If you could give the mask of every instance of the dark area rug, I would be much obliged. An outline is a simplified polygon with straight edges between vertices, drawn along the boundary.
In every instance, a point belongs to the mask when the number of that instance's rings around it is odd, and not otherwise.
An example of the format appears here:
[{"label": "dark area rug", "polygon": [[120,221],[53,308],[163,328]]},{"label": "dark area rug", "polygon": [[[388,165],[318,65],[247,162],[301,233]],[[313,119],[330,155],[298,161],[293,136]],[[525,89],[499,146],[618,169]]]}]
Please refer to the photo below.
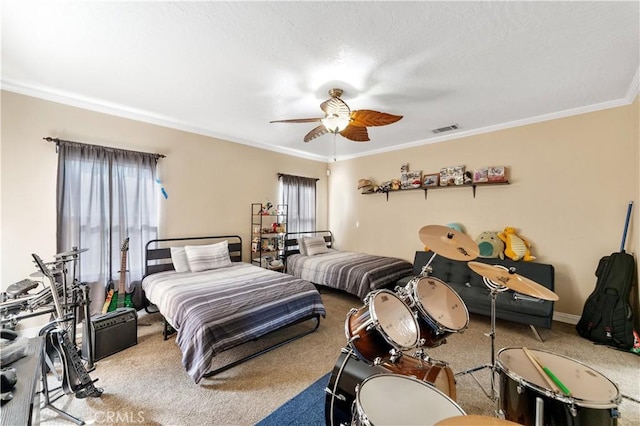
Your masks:
[{"label": "dark area rug", "polygon": [[265,418],[256,424],[256,426],[279,426],[288,425],[325,426],[325,389],[329,381],[331,373],[327,373],[307,388],[281,406]]}]

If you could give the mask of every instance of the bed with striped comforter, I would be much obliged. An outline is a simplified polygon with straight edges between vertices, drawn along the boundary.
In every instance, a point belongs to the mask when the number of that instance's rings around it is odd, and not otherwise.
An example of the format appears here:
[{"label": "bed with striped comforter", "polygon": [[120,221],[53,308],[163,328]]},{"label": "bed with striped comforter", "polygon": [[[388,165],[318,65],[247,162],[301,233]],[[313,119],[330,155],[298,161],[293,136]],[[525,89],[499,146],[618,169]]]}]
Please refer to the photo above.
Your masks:
[{"label": "bed with striped comforter", "polygon": [[243,262],[234,262],[231,266],[200,272],[181,272],[169,271],[152,274],[145,277],[141,285],[149,301],[157,306],[161,314],[178,332],[176,341],[183,354],[182,363],[188,373],[197,384],[209,369],[213,357],[218,353],[259,337],[307,317],[318,315],[325,316],[325,308],[317,289],[309,282]]},{"label": "bed with striped comforter", "polygon": [[328,249],[328,252],[309,256],[294,254],[287,258],[287,273],[295,277],[310,281],[315,284],[322,285],[346,291],[359,297],[363,301],[367,294],[373,290],[392,286],[400,279],[412,274],[412,264],[407,261],[397,258]]}]

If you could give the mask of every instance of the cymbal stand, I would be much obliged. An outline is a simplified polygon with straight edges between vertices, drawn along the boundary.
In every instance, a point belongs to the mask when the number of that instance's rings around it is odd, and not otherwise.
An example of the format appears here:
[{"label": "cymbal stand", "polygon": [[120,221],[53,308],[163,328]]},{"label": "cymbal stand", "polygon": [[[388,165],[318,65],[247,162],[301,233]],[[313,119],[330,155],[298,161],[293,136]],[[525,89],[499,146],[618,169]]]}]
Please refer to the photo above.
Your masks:
[{"label": "cymbal stand", "polygon": [[428,261],[423,267],[420,272],[420,276],[423,277],[430,275],[433,270],[434,269],[430,266],[432,262],[437,255],[438,254],[434,252],[430,259]]},{"label": "cymbal stand", "polygon": [[[508,290],[508,287],[493,285],[489,285],[486,280],[485,283],[489,287],[491,300],[491,324],[490,333],[485,335],[491,337],[491,363],[478,366],[453,374],[457,376],[469,374],[480,387],[487,396],[493,401],[497,401],[497,394],[495,388],[496,358],[495,347],[496,325],[496,298],[498,293]],[[490,382],[491,386],[491,393],[488,393],[482,385],[473,374],[473,373],[484,369],[487,368],[491,370],[491,378]]]}]

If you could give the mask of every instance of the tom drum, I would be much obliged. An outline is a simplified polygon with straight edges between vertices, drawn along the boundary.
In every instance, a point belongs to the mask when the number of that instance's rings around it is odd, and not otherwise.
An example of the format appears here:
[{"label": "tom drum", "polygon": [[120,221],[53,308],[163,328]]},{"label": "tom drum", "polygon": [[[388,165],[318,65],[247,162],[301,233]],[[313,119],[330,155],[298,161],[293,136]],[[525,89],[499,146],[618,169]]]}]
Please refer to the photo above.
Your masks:
[{"label": "tom drum", "polygon": [[352,309],[349,313],[345,322],[345,333],[349,344],[362,359],[375,363],[389,359],[395,353],[417,346],[419,337],[419,328],[418,323],[411,309],[397,296],[392,291],[382,289],[369,293],[365,299],[365,305],[357,309]]},{"label": "tom drum", "polygon": [[418,322],[420,330],[420,346],[429,347],[435,347],[445,342],[446,337],[455,332],[461,332],[468,327],[469,317],[467,307],[459,295],[448,285],[437,278],[428,276],[429,277],[416,277],[409,282],[404,290],[409,300],[408,304],[416,309],[418,316]]}]

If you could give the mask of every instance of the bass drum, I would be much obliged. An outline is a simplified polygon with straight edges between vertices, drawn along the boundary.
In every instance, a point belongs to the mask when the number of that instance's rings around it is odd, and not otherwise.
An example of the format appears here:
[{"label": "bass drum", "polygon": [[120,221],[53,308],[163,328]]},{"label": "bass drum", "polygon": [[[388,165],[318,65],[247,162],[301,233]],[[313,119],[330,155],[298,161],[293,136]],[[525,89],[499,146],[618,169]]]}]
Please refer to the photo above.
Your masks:
[{"label": "bass drum", "polygon": [[395,363],[386,363],[379,365],[373,365],[362,360],[351,351],[343,350],[338,358],[326,389],[325,412],[326,425],[336,426],[345,424],[350,425],[352,420],[352,409],[356,393],[356,387],[368,377],[376,374],[393,373],[414,377],[425,382],[430,386],[434,386],[454,401],[457,397],[453,372],[445,363],[434,364],[427,361],[421,362],[417,359],[403,354]]},{"label": "bass drum", "polygon": [[618,409],[621,399],[617,386],[603,375],[595,370],[573,359],[547,351],[528,349],[544,367],[548,368],[570,392],[570,396],[550,390],[546,382],[528,358],[522,348],[502,348],[498,353],[497,364],[500,375],[500,410],[506,419],[525,425],[536,425],[536,401],[541,401],[543,415],[542,424],[549,426],[567,425],[572,426],[598,426],[617,425]]},{"label": "bass drum", "polygon": [[457,396],[455,379],[453,371],[446,363],[435,360],[428,361],[419,359],[403,354],[399,359],[392,363],[387,361],[381,365],[391,372],[402,375],[414,377],[419,380],[426,382],[430,384],[441,391],[450,398],[456,402]]},{"label": "bass drum", "polygon": [[366,378],[356,389],[356,398],[352,424],[356,426],[409,425],[431,425],[443,419],[466,414],[456,403],[434,387],[412,377],[395,374],[378,374]]}]

